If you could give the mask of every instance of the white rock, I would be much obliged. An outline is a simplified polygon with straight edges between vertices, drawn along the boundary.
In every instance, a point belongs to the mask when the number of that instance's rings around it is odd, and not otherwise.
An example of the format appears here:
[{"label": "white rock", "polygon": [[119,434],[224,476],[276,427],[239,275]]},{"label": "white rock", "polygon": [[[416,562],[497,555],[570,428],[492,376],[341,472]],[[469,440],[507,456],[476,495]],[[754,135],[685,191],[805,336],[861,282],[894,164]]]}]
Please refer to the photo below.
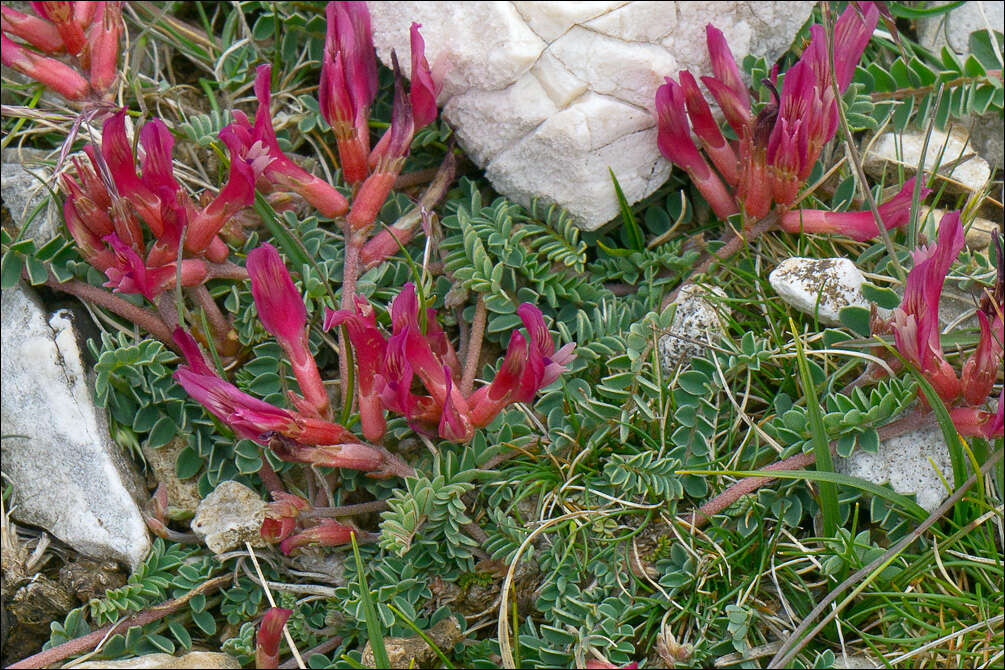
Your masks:
[{"label": "white rock", "polygon": [[[864,169],[873,177],[894,176],[900,168],[908,177],[914,174],[921,159],[925,136],[919,133],[885,133],[877,139],[863,161]],[[950,163],[965,155],[974,153],[974,149],[967,144],[965,134],[954,132],[948,135],[937,130],[933,130],[925,157],[925,171],[931,171],[935,169],[939,156],[942,151],[941,165]],[[987,162],[977,154],[957,165],[948,175],[947,185],[955,190],[964,192],[980,190],[991,177],[991,170]],[[939,169],[939,176],[946,176],[946,170]]]},{"label": "white rock", "polygon": [[881,442],[876,454],[857,449],[850,457],[836,459],[835,467],[837,471],[877,484],[889,484],[898,494],[916,494],[916,503],[928,512],[935,510],[949,494],[938,473],[951,483],[953,479],[951,459],[940,429],[934,426],[905,433]]},{"label": "white rock", "polygon": [[43,527],[81,553],[100,560],[115,560],[134,568],[143,560],[150,547],[149,537],[135,500],[145,495],[134,465],[109,436],[104,411],[95,407],[68,310],[59,310],[47,323],[42,306],[31,290],[19,285],[2,293],[2,434],[3,472],[14,487],[13,517],[21,522]]},{"label": "white rock", "polygon": [[676,307],[670,329],[658,340],[658,350],[662,371],[668,377],[672,376],[681,364],[686,364],[689,359],[704,354],[707,347],[703,343],[711,339],[713,343],[723,329],[720,312],[728,316],[731,310],[723,303],[711,301],[707,298],[711,295],[723,299],[728,296],[718,287],[704,287],[693,284],[687,284],[682,287],[673,303]]},{"label": "white rock", "polygon": [[[793,257],[783,260],[769,275],[769,283],[782,300],[795,309],[812,316],[816,315],[821,324],[840,325],[839,314],[841,308],[848,306],[858,306],[869,308],[870,302],[862,295],[861,287],[866,279],[850,259],[842,258],[826,258],[822,259]],[[887,310],[880,310],[882,316],[886,316]]]},{"label": "white rock", "polygon": [[227,654],[218,652],[193,651],[180,656],[175,656],[164,653],[155,653],[132,658],[112,661],[104,660],[88,661],[72,666],[81,670],[116,669],[139,669],[148,670],[213,669],[228,670],[241,668],[240,662],[234,657]]},{"label": "white rock", "polygon": [[748,54],[774,59],[787,47],[812,10],[813,2],[468,2],[464,3],[370,2],[374,41],[385,64],[393,47],[407,76],[410,72],[408,31],[412,21],[420,22],[430,63],[443,53],[451,64],[440,99],[444,117],[455,129],[460,142],[499,192],[527,206],[535,195],[566,208],[583,229],[594,230],[618,214],[618,205],[608,168],[613,170],[630,204],[642,199],[664,184],[671,168],[657,150],[653,97],[666,76],[675,76],[683,68],[701,76],[710,72],[704,26],[710,22],[723,31],[738,61]]},{"label": "white rock", "polygon": [[192,531],[202,538],[213,553],[220,554],[235,548],[242,547],[246,541],[257,547],[266,546],[260,534],[260,528],[265,516],[267,505],[253,490],[236,481],[223,481],[199,505],[191,525]]},{"label": "white rock", "polygon": [[[1005,4],[998,2],[977,1],[964,3],[944,15],[920,18],[916,21],[920,44],[937,52],[945,45],[960,55],[969,53],[969,38],[972,31],[985,30],[988,26],[999,32],[1005,32]],[[929,4],[934,7],[947,4],[946,0],[937,0]]]},{"label": "white rock", "polygon": [[52,186],[52,171],[44,162],[50,158],[49,152],[27,149],[19,151],[8,149],[3,151],[3,162],[0,168],[0,191],[4,205],[19,224],[27,219],[37,207],[42,206],[39,212],[30,223],[22,236],[25,240],[35,238],[36,246],[41,246],[52,238],[61,225],[61,219],[58,206],[51,200],[43,205],[44,201],[50,196],[46,186]]}]

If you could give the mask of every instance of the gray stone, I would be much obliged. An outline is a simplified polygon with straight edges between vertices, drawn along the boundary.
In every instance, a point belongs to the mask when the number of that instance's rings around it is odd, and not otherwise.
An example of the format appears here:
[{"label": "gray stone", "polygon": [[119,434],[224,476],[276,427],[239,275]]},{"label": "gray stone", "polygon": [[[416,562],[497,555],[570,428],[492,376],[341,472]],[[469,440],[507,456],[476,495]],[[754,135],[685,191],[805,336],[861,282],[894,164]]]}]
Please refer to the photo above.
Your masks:
[{"label": "gray stone", "polygon": [[126,659],[111,661],[106,660],[88,661],[72,666],[80,670],[119,669],[160,670],[205,669],[236,670],[242,667],[238,659],[225,653],[201,651],[193,651],[180,656],[175,656],[164,653],[157,653]]},{"label": "gray stone", "polygon": [[708,299],[710,294],[720,298],[726,298],[726,294],[717,287],[704,287],[693,284],[687,284],[682,287],[673,303],[676,307],[670,329],[658,340],[658,350],[662,371],[668,377],[672,376],[681,364],[686,365],[690,358],[703,355],[707,348],[705,341],[717,339],[724,326],[720,318],[720,311],[728,315],[731,311],[723,303],[713,302]]},{"label": "gray stone", "polygon": [[105,414],[93,404],[93,393],[82,365],[75,330],[64,309],[59,311],[47,322],[43,308],[31,290],[19,285],[2,293],[2,433],[3,472],[14,487],[13,517],[23,523],[41,526],[84,555],[103,560],[114,560],[135,568],[147,554],[151,543],[136,502],[145,494],[131,459],[109,437]]},{"label": "gray stone", "polygon": [[17,225],[22,225],[39,205],[43,205],[41,210],[29,224],[23,235],[24,239],[35,239],[39,247],[53,237],[61,225],[61,215],[59,207],[49,196],[48,188],[57,188],[52,179],[52,171],[47,162],[52,161],[51,152],[28,149],[18,150],[8,149],[3,151],[3,161],[0,169],[0,196]]},{"label": "gray stone", "polygon": [[711,73],[705,39],[705,24],[712,23],[723,32],[738,62],[749,54],[773,60],[786,49],[811,12],[813,2],[481,2],[443,3],[437,2],[369,2],[377,52],[388,65],[393,47],[406,76],[410,76],[409,27],[413,21],[420,23],[429,63],[444,56],[451,65],[438,101],[466,151],[485,171],[496,190],[526,206],[534,196],[566,208],[582,228],[593,231],[618,214],[618,203],[608,169],[612,169],[630,204],[642,199],[664,184],[671,168],[657,150],[654,105],[655,92],[667,77],[687,68],[697,76]]},{"label": "gray stone", "polygon": [[877,484],[889,484],[898,494],[915,494],[917,504],[929,512],[935,510],[949,494],[939,474],[949,482],[953,480],[952,466],[948,449],[938,425],[911,431],[883,441],[875,454],[858,449],[850,457],[836,459],[835,467],[837,471]]},{"label": "gray stone", "polygon": [[783,261],[769,274],[769,283],[784,302],[801,312],[818,318],[819,322],[828,325],[840,325],[839,312],[843,307],[854,306],[869,308],[870,302],[862,295],[861,288],[865,279],[853,262],[846,258],[826,258],[822,259],[793,257]]},{"label": "gray stone", "polygon": [[[972,32],[986,30],[989,26],[997,32],[1005,32],[1005,5],[1001,2],[986,2],[979,0],[971,0],[941,16],[919,18],[916,23],[919,40],[922,45],[938,53],[945,45],[960,55],[970,53],[969,39]],[[937,0],[928,4],[933,7],[948,4],[947,0]]]},{"label": "gray stone", "polygon": [[[987,162],[973,151],[966,132],[958,126],[949,134],[933,129],[928,145],[924,164],[926,172],[934,171],[941,152],[940,168],[937,174],[944,179],[948,189],[965,194],[982,189],[992,176],[991,169]],[[921,160],[926,136],[922,133],[900,133],[885,133],[877,139],[863,159],[863,166],[866,172],[878,179],[887,178],[888,182],[902,170],[907,178],[914,174]],[[942,167],[971,154],[971,158],[955,165],[950,171]]]},{"label": "gray stone", "polygon": [[219,554],[241,547],[247,542],[257,547],[267,546],[261,537],[260,531],[267,507],[267,503],[248,487],[236,481],[223,481],[199,505],[190,528],[204,540],[207,545],[214,553]]}]

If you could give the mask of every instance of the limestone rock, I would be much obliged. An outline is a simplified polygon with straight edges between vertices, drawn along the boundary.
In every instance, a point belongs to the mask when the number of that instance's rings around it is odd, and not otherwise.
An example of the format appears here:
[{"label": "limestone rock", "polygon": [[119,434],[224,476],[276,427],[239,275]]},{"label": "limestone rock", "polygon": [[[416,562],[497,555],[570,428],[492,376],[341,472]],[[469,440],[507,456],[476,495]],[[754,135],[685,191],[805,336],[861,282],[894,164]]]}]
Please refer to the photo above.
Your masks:
[{"label": "limestone rock", "polygon": [[[926,136],[921,133],[884,133],[875,142],[863,161],[863,167],[873,177],[895,176],[898,170],[902,169],[907,177],[913,175],[919,164]],[[991,177],[991,169],[987,162],[978,155],[972,155],[969,159],[957,164],[951,171],[940,167],[938,174],[943,177],[948,176],[947,186],[958,192],[966,193],[981,189]],[[948,164],[975,152],[968,144],[966,135],[961,131],[954,131],[948,135],[933,129],[929,142],[924,164],[926,171],[934,170],[941,151],[943,156],[940,165]]]},{"label": "limestone rock", "polygon": [[[974,31],[985,30],[989,27],[998,32],[1005,32],[1005,6],[1000,2],[967,2],[943,15],[930,17],[918,18],[917,25],[919,40],[922,45],[937,52],[945,45],[959,54],[969,54],[969,36]],[[934,7],[947,4],[947,0],[937,0],[929,4]]]},{"label": "limestone rock", "polygon": [[861,289],[865,279],[853,262],[846,258],[826,258],[822,259],[793,257],[782,261],[769,275],[769,283],[782,300],[795,309],[811,316],[816,315],[820,323],[830,325],[840,325],[839,314],[841,308],[848,306],[858,306],[869,308],[870,304],[862,294]]},{"label": "limestone rock", "polygon": [[[404,638],[387,637],[384,641],[391,668],[419,667],[426,667],[431,663],[436,662],[438,657],[428,643],[419,636],[413,636]],[[449,617],[440,621],[429,629],[426,633],[440,649],[449,649],[463,637],[455,621]],[[371,645],[368,641],[362,653],[362,662],[365,667],[376,667]]]},{"label": "limestone rock", "polygon": [[455,128],[458,139],[499,192],[526,206],[535,195],[566,208],[582,228],[593,231],[618,214],[618,205],[608,168],[612,168],[630,204],[642,199],[664,184],[671,168],[657,150],[653,96],[666,77],[688,68],[696,75],[710,74],[704,27],[710,22],[723,31],[738,62],[747,54],[774,59],[787,47],[812,10],[812,2],[726,2],[708,3],[600,2],[467,2],[463,3],[369,2],[377,52],[388,65],[393,47],[406,76],[410,76],[409,26],[420,22],[430,64],[443,55],[451,65],[439,100],[445,120]]},{"label": "limestone rock", "polygon": [[935,510],[949,494],[933,464],[948,481],[952,481],[952,466],[948,449],[938,425],[911,431],[883,441],[875,454],[857,449],[849,458],[838,458],[835,465],[837,471],[878,484],[889,484],[898,494],[915,494],[917,504],[929,512]]},{"label": "limestone rock", "polygon": [[14,496],[11,512],[16,521],[43,527],[84,555],[101,560],[115,560],[135,569],[150,548],[149,536],[135,501],[144,494],[135,466],[109,436],[104,411],[93,405],[93,393],[84,371],[74,327],[65,310],[59,310],[48,322],[42,306],[31,290],[20,285],[2,292],[2,433],[3,471],[13,484]]},{"label": "limestone rock", "polygon": [[143,447],[143,454],[158,483],[163,483],[167,489],[168,504],[171,509],[168,515],[175,519],[190,516],[194,514],[201,500],[198,491],[198,483],[195,477],[184,480],[179,479],[176,474],[176,464],[178,455],[186,446],[186,440],[181,437],[176,437],[160,448]]},{"label": "limestone rock", "polygon": [[111,661],[106,660],[88,661],[72,666],[81,670],[117,669],[162,670],[204,669],[211,670],[236,670],[242,667],[237,658],[224,653],[201,651],[193,651],[180,656],[175,656],[164,653],[157,653],[126,659]]},{"label": "limestone rock", "polygon": [[705,288],[694,284],[683,285],[674,302],[676,308],[670,329],[658,340],[658,351],[662,370],[665,376],[672,376],[677,368],[691,358],[705,353],[707,347],[703,344],[709,337],[714,341],[723,328],[719,313],[729,314],[729,308],[717,301],[713,302],[707,298],[710,294],[720,298],[726,298],[725,293],[716,287]]},{"label": "limestone rock", "polygon": [[191,525],[192,531],[202,538],[214,553],[220,554],[250,542],[253,546],[262,547],[266,546],[260,535],[260,528],[265,516],[267,505],[253,490],[236,481],[223,481],[199,505]]},{"label": "limestone rock", "polygon": [[0,195],[13,220],[19,224],[27,220],[34,210],[41,205],[39,213],[29,222],[28,227],[22,237],[26,239],[34,239],[39,247],[53,237],[61,225],[61,217],[58,205],[51,200],[46,204],[49,194],[46,186],[52,186],[52,170],[43,162],[49,158],[49,152],[27,149],[17,151],[9,149],[3,152],[3,161],[0,167]]}]

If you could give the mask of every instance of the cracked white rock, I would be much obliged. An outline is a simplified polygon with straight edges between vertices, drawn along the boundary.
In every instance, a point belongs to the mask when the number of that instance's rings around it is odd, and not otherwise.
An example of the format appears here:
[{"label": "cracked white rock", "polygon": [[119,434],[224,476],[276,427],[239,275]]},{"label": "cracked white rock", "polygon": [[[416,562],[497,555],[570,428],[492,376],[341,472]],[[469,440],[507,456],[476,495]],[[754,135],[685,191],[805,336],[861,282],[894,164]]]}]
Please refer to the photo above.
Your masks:
[{"label": "cracked white rock", "polygon": [[406,74],[410,76],[409,27],[413,21],[421,24],[429,62],[443,54],[451,65],[439,100],[445,120],[455,128],[458,140],[499,192],[526,206],[535,196],[566,208],[583,229],[594,230],[618,214],[618,204],[608,169],[612,169],[630,204],[648,196],[666,181],[671,167],[657,150],[653,96],[666,77],[686,68],[698,75],[710,74],[704,27],[709,22],[722,30],[738,62],[747,54],[774,59],[787,47],[812,10],[813,2],[619,2],[370,2],[375,46],[387,64],[393,47]]},{"label": "cracked white rock", "polygon": [[225,669],[240,669],[241,665],[237,658],[221,652],[193,651],[180,656],[163,653],[155,653],[132,658],[112,661],[106,660],[88,661],[72,666],[81,670],[114,669],[149,670],[161,670],[202,669],[206,670]]},{"label": "cracked white rock", "polygon": [[672,376],[680,365],[686,364],[690,358],[703,355],[707,348],[704,342],[717,339],[723,328],[720,312],[729,315],[730,309],[722,302],[709,300],[710,295],[723,300],[728,296],[718,287],[704,287],[694,284],[687,284],[682,287],[673,303],[676,307],[669,331],[662,335],[658,342],[658,350],[662,371],[668,377]]},{"label": "cracked white rock", "polygon": [[262,547],[266,545],[260,534],[261,525],[264,519],[267,505],[253,490],[238,482],[229,480],[220,483],[199,505],[190,526],[192,530],[205,541],[210,550],[216,554],[220,554],[235,548],[243,547],[245,542],[250,542],[253,546]]},{"label": "cracked white rock", "polygon": [[133,463],[109,437],[104,411],[92,404],[93,393],[84,370],[75,332],[67,310],[58,310],[48,322],[42,306],[31,290],[20,285],[2,292],[2,433],[2,470],[13,486],[12,517],[24,523],[42,527],[84,555],[101,560],[114,560],[135,568],[144,558],[150,547],[149,535],[135,501],[144,493]]},{"label": "cracked white rock", "polygon": [[859,449],[847,458],[838,458],[835,465],[837,471],[877,484],[888,484],[899,494],[915,494],[917,504],[928,512],[934,511],[950,494],[940,476],[951,482],[953,478],[950,456],[940,429],[936,426],[912,431],[883,441],[875,454]]},{"label": "cracked white rock", "polygon": [[[811,316],[816,315],[820,322],[829,325],[842,325],[838,317],[841,308],[848,306],[870,307],[870,302],[862,295],[861,288],[866,279],[850,259],[844,258],[826,258],[822,259],[793,257],[783,261],[769,274],[769,283],[782,300],[795,309]],[[880,310],[881,316],[886,316],[889,310]]]},{"label": "cracked white rock", "polygon": [[[875,142],[863,161],[863,168],[872,176],[877,178],[894,177],[900,169],[909,177],[914,174],[921,159],[926,136],[920,133],[884,133]],[[942,156],[941,165],[948,164],[973,152],[963,132],[953,132],[948,135],[933,129],[925,156],[925,171],[934,171],[941,151]],[[970,158],[955,166],[948,175],[947,185],[957,191],[969,192],[981,189],[991,179],[991,169],[987,162],[979,156],[973,154]],[[939,175],[944,176],[947,171],[940,169]]]}]

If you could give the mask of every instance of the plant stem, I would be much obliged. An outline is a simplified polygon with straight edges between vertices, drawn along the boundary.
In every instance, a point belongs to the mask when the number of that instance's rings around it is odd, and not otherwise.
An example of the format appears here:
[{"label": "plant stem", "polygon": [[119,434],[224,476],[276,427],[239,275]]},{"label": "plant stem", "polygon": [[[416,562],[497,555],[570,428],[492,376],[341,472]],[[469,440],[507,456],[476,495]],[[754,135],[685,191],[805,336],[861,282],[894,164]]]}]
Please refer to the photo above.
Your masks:
[{"label": "plant stem", "polygon": [[383,500],[378,500],[369,502],[332,507],[313,507],[312,509],[301,512],[301,516],[312,518],[330,518],[385,511],[389,508],[387,501]]},{"label": "plant stem", "polygon": [[719,239],[726,244],[715,252],[707,252],[683,282],[662,300],[661,308],[665,308],[675,300],[682,287],[698,276],[708,271],[715,263],[727,260],[734,255],[748,243],[754,240],[762,234],[774,228],[778,220],[778,215],[774,210],[756,222],[751,228],[740,233],[730,229]]},{"label": "plant stem", "polygon": [[[355,286],[359,269],[359,256],[361,244],[356,241],[356,236],[347,220],[343,226],[345,245],[345,251],[341,303],[341,308],[345,310],[354,311]],[[344,333],[344,329],[339,329],[340,364],[340,382],[343,402],[348,403],[351,396],[351,390],[349,386],[349,367],[347,355],[347,344]]]},{"label": "plant stem", "polygon": [[480,357],[483,337],[486,324],[487,310],[483,296],[479,294],[471,327],[470,335],[466,349],[463,372],[460,388],[462,395],[467,396],[471,393],[478,366],[478,362]]},{"label": "plant stem", "polygon": [[91,650],[115,630],[125,631],[134,626],[144,626],[178,610],[187,605],[190,600],[197,595],[211,593],[233,578],[230,573],[206,581],[181,597],[161,603],[122,621],[105,626],[90,633],[38,653],[9,666],[12,669],[28,669],[48,667],[65,659]]},{"label": "plant stem", "polygon": [[130,321],[160,340],[174,351],[178,351],[172,339],[171,328],[158,316],[147,310],[137,306],[107,291],[78,280],[72,280],[61,283],[51,276],[44,284],[48,287],[82,299],[104,308]]},{"label": "plant stem", "polygon": [[222,351],[225,347],[231,327],[229,322],[220,310],[212,296],[203,283],[188,289],[189,294],[203,310],[213,332],[212,336]]},{"label": "plant stem", "polygon": [[[328,640],[302,653],[302,657],[308,658],[315,654],[325,654],[337,648],[342,642],[344,638],[340,635],[336,635]],[[278,667],[284,670],[290,670],[298,667],[294,658],[282,663]]]},{"label": "plant stem", "polygon": [[[742,479],[692,512],[690,523],[698,529],[708,523],[712,516],[725,510],[741,497],[752,492],[776,480],[775,478],[755,476]],[[880,440],[885,440],[934,422],[934,418],[930,412],[916,410],[905,416],[876,429]],[[816,453],[810,452],[796,455],[761,468],[762,471],[787,470],[799,470],[814,464],[816,460]],[[838,441],[832,441],[829,446],[832,456]]]}]

